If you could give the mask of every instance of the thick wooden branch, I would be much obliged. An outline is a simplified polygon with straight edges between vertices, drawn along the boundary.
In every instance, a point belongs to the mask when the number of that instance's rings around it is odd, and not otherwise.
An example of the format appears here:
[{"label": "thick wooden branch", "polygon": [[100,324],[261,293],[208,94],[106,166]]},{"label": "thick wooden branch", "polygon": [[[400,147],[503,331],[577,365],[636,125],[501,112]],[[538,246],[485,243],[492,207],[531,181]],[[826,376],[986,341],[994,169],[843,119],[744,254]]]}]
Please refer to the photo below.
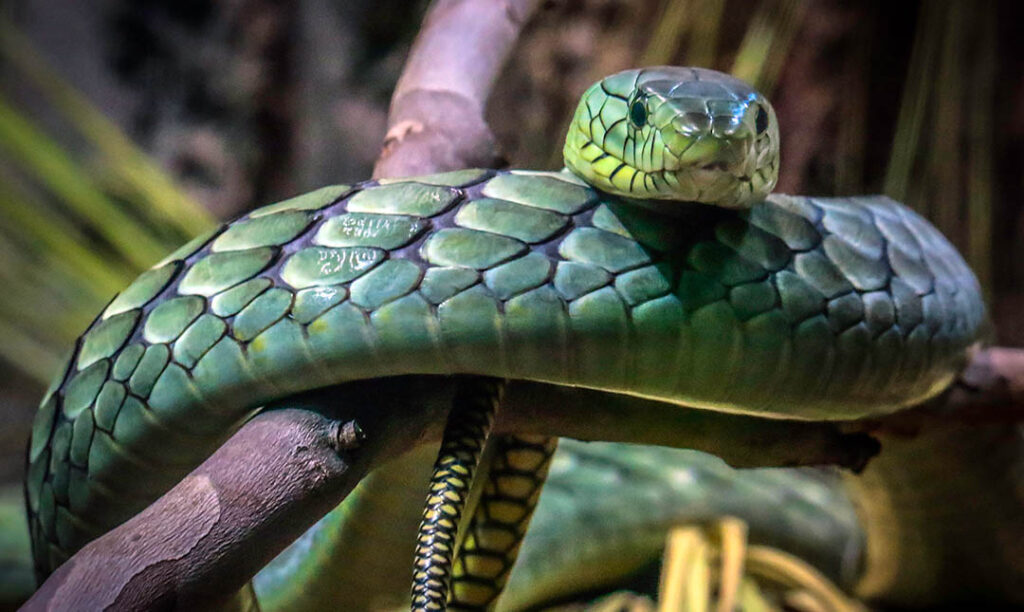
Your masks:
[{"label": "thick wooden branch", "polygon": [[494,167],[499,161],[495,140],[484,118],[484,109],[494,83],[507,59],[523,25],[539,3],[539,0],[506,0],[483,2],[479,0],[438,0],[431,5],[392,98],[384,148],[374,169],[374,178],[409,176],[472,167]]},{"label": "thick wooden branch", "polygon": [[384,403],[355,391],[341,397],[332,389],[292,399],[253,418],[192,473],[139,515],[87,545],[54,573],[24,607],[28,610],[146,610],[199,609],[230,604],[244,583],[274,556],[334,506],[351,490],[370,469],[427,439],[438,438],[448,405],[440,403]]},{"label": "thick wooden branch", "polygon": [[[165,609],[226,600],[258,569],[338,501],[372,467],[418,444],[439,439],[454,385],[445,377],[409,377],[399,380],[363,381],[291,398],[284,406],[253,419],[184,481],[140,515],[86,547],[52,577],[29,603],[28,610],[95,608],[114,601],[119,609]],[[958,439],[970,439],[972,428],[990,427],[992,422],[960,417],[986,406],[1013,405],[1002,425],[1010,427],[1024,400],[1024,350],[994,348],[978,354],[966,372],[972,381],[920,411],[916,435],[892,426],[885,420],[840,424],[769,420],[668,406],[654,402],[631,411],[629,420],[622,419],[621,397],[598,392],[525,382],[511,383],[495,431],[529,433],[685,447],[708,451],[739,467],[832,464],[858,469],[879,447],[864,431],[880,432],[884,440],[915,439],[924,431],[958,429]],[[353,430],[342,425],[357,422],[366,438],[358,448],[340,448],[339,433]]]},{"label": "thick wooden branch", "polygon": [[52,575],[26,606],[26,610],[60,609],[126,609],[139,610],[183,608],[224,603],[268,558],[246,542],[269,541],[263,552],[286,545],[295,530],[288,526],[301,520],[294,517],[306,514],[311,519],[327,511],[354,478],[343,478],[353,470],[353,456],[338,452],[331,441],[339,423],[303,409],[268,412],[252,420],[196,470],[147,509],[108,534],[86,546]]}]

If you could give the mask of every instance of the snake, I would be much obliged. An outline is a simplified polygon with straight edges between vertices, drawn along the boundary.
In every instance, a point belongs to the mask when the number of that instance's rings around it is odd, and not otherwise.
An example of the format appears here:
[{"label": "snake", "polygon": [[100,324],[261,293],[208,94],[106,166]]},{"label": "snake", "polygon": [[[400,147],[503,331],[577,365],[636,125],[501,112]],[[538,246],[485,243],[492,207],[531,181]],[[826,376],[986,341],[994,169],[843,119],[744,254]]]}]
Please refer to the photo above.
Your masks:
[{"label": "snake", "polygon": [[213,452],[238,426],[267,404],[305,391],[349,382],[407,376],[533,381],[546,388],[584,388],[623,398],[621,420],[628,423],[632,404],[656,402],[667,412],[691,408],[772,418],[840,421],[885,415],[933,398],[951,384],[980,340],[987,315],[976,278],[952,245],[920,215],[884,196],[829,198],[772,194],[779,170],[779,127],[769,100],[745,83],[722,73],[699,68],[655,67],[629,70],[601,79],[583,94],[566,136],[562,172],[471,169],[433,175],[330,186],[255,210],[193,240],[148,270],[110,302],[80,337],[40,403],[29,443],[25,487],[35,570],[43,579],[82,546],[139,512]]}]

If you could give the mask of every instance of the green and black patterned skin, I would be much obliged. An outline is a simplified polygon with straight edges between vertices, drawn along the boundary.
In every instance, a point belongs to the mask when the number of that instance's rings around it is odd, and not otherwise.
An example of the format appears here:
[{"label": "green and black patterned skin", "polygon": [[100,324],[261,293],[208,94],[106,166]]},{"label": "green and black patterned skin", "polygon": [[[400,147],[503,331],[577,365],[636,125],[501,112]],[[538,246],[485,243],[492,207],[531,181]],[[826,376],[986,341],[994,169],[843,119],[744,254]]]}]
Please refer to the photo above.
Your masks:
[{"label": "green and black patterned skin", "polygon": [[558,438],[541,436],[504,435],[493,438],[488,458],[486,479],[481,480],[481,489],[475,510],[456,551],[451,592],[448,602],[448,609],[490,609],[500,597],[518,557],[520,547],[529,527],[550,467],[550,463],[558,445]]},{"label": "green and black patterned skin", "polygon": [[[986,316],[975,278],[951,245],[921,217],[885,197],[827,198],[763,195],[773,184],[748,177],[746,162],[707,144],[740,137],[769,166],[777,143],[762,138],[760,101],[747,95],[731,101],[737,124],[709,122],[696,128],[690,148],[656,158],[665,181],[684,179],[676,166],[698,144],[700,191],[735,207],[634,199],[669,195],[632,193],[630,198],[599,191],[570,173],[468,170],[420,178],[329,187],[250,213],[170,255],[114,299],[76,344],[63,371],[45,395],[33,426],[26,487],[36,568],[44,577],[82,545],[140,511],[213,451],[233,429],[267,402],[305,390],[355,380],[406,374],[470,374],[586,387],[681,405],[775,417],[849,419],[885,413],[929,398],[947,386],[962,366]],[[643,127],[626,128],[625,146],[641,152],[640,136],[658,112],[649,110]],[[588,180],[609,191],[623,170],[598,168]],[[655,79],[644,92],[645,105],[668,96]],[[609,156],[618,151],[616,126],[604,125]],[[595,139],[592,116],[590,137],[568,136],[582,148]],[[727,173],[739,182],[735,191],[718,184]],[[644,71],[634,72],[633,86],[644,86]],[[605,100],[631,99],[627,90]]]},{"label": "green and black patterned skin", "polygon": [[412,612],[424,612],[444,609],[449,602],[449,594],[453,578],[453,568],[459,528],[485,444],[488,440],[495,413],[503,395],[504,382],[499,380],[471,380],[462,383],[454,398],[429,486],[422,519],[416,539],[416,551],[414,556],[411,604]]}]

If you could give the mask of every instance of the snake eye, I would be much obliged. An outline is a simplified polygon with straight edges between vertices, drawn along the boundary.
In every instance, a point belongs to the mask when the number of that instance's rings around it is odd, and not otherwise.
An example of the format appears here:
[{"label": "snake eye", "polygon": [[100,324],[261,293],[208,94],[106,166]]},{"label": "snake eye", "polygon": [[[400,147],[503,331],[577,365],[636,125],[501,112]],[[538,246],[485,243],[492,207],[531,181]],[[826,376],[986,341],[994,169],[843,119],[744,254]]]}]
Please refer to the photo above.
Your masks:
[{"label": "snake eye", "polygon": [[755,121],[755,125],[758,135],[763,134],[767,130],[769,119],[767,112],[763,106],[759,106]]},{"label": "snake eye", "polygon": [[643,99],[636,99],[630,107],[629,115],[632,122],[637,128],[642,128],[646,125],[647,117],[647,110]]}]

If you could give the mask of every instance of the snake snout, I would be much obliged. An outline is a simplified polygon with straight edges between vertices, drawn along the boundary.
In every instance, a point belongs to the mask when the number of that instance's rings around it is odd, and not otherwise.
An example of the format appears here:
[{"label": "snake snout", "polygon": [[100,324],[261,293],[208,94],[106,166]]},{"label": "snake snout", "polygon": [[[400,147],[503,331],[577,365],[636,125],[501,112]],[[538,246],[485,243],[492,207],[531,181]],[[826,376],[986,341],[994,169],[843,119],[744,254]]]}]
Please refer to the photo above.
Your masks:
[{"label": "snake snout", "polygon": [[692,138],[700,137],[710,132],[712,127],[712,118],[705,112],[683,112],[672,119],[671,124],[674,131],[681,135]]},{"label": "snake snout", "polygon": [[[754,156],[754,140],[745,129],[732,131],[737,137],[718,137],[710,128],[702,132],[696,133],[674,129],[669,133],[662,136],[669,153],[666,157],[666,169],[675,171],[687,168],[710,171],[724,172],[734,176],[743,176],[750,173]],[[712,125],[709,118],[708,125]]]}]

